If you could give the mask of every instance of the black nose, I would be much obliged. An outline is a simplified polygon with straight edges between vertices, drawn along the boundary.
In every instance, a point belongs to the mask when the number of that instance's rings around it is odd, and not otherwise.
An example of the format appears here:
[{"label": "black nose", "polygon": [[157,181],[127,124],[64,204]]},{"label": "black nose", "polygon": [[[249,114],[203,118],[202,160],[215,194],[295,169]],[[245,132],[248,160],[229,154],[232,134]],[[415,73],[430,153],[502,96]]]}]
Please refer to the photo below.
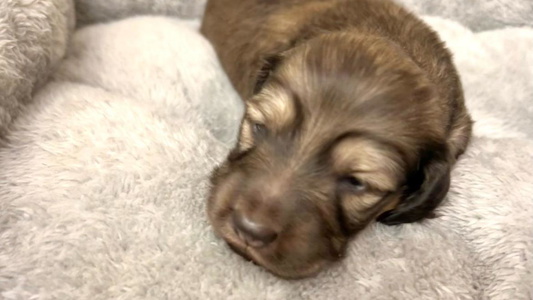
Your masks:
[{"label": "black nose", "polygon": [[277,237],[277,232],[265,225],[254,222],[240,214],[236,213],[233,216],[234,228],[238,236],[250,246],[257,248],[265,246],[270,243],[274,241]]}]

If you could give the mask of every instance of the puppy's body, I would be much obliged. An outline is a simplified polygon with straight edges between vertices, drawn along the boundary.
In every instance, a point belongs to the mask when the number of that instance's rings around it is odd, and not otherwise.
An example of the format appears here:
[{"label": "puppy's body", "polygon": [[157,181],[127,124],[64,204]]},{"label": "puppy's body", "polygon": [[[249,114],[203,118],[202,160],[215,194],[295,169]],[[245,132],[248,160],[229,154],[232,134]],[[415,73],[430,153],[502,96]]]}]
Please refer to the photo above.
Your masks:
[{"label": "puppy's body", "polygon": [[276,274],[287,277],[298,277],[312,274],[341,253],[347,237],[363,227],[387,207],[399,203],[398,207],[379,217],[383,223],[392,224],[417,221],[426,216],[441,202],[448,190],[450,169],[467,145],[471,130],[471,121],[464,104],[461,84],[449,53],[437,35],[421,21],[392,2],[379,0],[210,0],[207,6],[201,31],[212,43],[235,88],[247,103],[247,113],[242,125],[239,143],[226,162],[213,175],[213,192],[208,205],[209,216],[217,231],[236,249]]}]

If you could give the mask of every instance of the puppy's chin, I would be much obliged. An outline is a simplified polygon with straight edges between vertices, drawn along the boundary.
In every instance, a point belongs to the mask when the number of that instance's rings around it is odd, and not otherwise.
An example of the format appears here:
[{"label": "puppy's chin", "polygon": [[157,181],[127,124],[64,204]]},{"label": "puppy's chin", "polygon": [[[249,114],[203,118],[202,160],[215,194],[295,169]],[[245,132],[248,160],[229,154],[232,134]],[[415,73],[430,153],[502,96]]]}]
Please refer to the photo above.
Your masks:
[{"label": "puppy's chin", "polygon": [[[253,263],[264,268],[276,276],[286,279],[302,279],[314,276],[332,262],[330,260],[324,259],[317,260],[311,263],[303,264],[296,266],[281,264],[274,264],[269,262],[263,255],[264,250],[260,249],[255,249],[242,243],[230,235],[222,236],[229,248],[245,260]],[[264,255],[268,257],[272,255]]]}]

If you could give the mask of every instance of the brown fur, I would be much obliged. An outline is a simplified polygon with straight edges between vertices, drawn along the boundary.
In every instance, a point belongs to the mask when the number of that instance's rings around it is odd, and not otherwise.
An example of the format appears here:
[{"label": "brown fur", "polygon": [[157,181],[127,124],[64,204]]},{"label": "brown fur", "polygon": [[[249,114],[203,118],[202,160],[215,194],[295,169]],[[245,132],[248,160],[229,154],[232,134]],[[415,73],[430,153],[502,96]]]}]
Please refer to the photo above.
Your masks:
[{"label": "brown fur", "polygon": [[[461,84],[450,55],[437,35],[424,23],[389,0],[210,0],[207,5],[201,31],[212,43],[226,71],[239,94],[245,99],[247,110],[242,124],[239,142],[224,164],[215,170],[212,177],[213,188],[208,204],[208,215],[216,231],[238,252],[282,277],[297,278],[311,275],[342,255],[347,239],[377,217],[380,222],[390,225],[421,220],[429,215],[445,196],[449,187],[451,168],[468,144],[472,123],[464,104]],[[276,240],[265,245],[250,244],[235,229],[234,215],[240,215],[276,233]]]}]

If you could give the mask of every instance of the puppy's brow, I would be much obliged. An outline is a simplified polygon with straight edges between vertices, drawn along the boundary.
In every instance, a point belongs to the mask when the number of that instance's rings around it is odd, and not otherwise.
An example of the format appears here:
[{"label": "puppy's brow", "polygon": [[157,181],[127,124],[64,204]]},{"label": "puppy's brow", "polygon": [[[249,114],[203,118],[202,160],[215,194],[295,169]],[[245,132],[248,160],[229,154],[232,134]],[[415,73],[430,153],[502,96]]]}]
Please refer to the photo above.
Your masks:
[{"label": "puppy's brow", "polygon": [[259,106],[259,105],[248,102],[247,107],[245,119],[246,121],[251,122],[264,123],[265,121],[265,115],[264,113]]},{"label": "puppy's brow", "polygon": [[271,128],[281,129],[292,125],[296,122],[301,124],[302,114],[302,105],[298,98],[291,91],[286,89],[279,84],[272,84],[266,87],[257,95],[252,104],[248,105],[248,114],[250,118],[259,122],[269,123]]},{"label": "puppy's brow", "polygon": [[388,147],[391,148],[395,148],[395,147],[391,142],[386,139],[380,137],[370,132],[361,130],[352,130],[354,131],[349,131],[342,134],[338,137],[336,143],[338,143],[346,139],[353,138],[364,138],[378,143]]},{"label": "puppy's brow", "polygon": [[356,138],[364,136],[371,135],[370,134],[364,131],[350,131],[341,134],[329,140],[328,142],[324,143],[324,145],[321,151],[320,150],[320,155],[321,157],[325,156],[329,156],[331,152],[335,147],[337,145],[344,140],[350,138]]},{"label": "puppy's brow", "polygon": [[351,139],[362,138],[372,141],[388,149],[393,151],[397,154],[403,159],[406,160],[406,154],[396,145],[391,141],[381,137],[368,131],[360,130],[351,130],[346,132],[345,132],[330,140],[329,143],[326,143],[322,151],[321,155],[327,155],[339,144],[343,141],[347,139]]}]

